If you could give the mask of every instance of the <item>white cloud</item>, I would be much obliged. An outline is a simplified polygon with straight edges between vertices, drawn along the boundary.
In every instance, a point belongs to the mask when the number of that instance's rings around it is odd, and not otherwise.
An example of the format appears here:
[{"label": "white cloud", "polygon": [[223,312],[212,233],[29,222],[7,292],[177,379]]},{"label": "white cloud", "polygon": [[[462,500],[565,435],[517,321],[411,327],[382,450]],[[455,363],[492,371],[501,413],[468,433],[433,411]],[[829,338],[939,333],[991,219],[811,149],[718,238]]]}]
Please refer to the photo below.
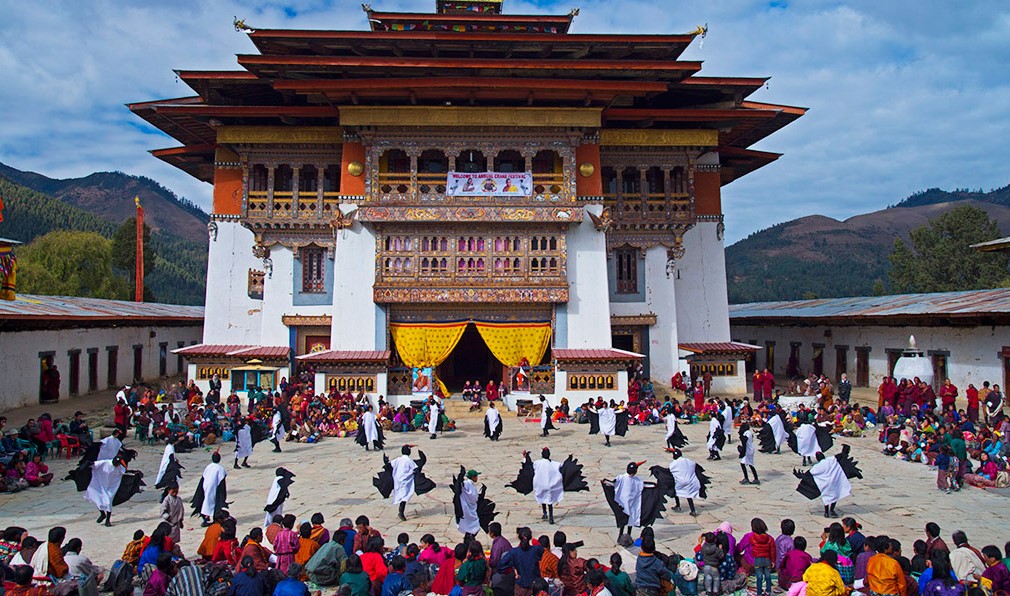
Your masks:
[{"label": "white cloud", "polygon": [[[1007,184],[1006,139],[1010,137],[1010,86],[1005,61],[1010,52],[1010,5],[997,0],[951,3],[910,0],[827,2],[812,0],[766,2],[686,0],[674,5],[663,1],[555,0],[532,2],[508,0],[506,11],[567,13],[576,4],[582,8],[574,29],[579,32],[676,33],[707,22],[711,29],[703,48],[696,41],[684,58],[705,60],[704,74],[719,76],[772,76],[770,86],[752,96],[756,100],[810,107],[805,117],[754,147],[786,154],[780,160],[724,188],[728,240],[733,240],[783,220],[815,213],[841,218],[883,207],[925,187],[992,187]],[[235,54],[255,51],[247,38],[230,27],[235,14],[260,27],[363,29],[367,26],[359,2],[311,0],[284,2],[195,1],[125,2],[23,2],[0,0],[0,73],[0,162],[62,178],[113,169],[146,175],[207,207],[211,188],[154,159],[146,151],[177,144],[153,133],[122,104],[191,94],[191,90],[175,78],[172,69],[235,69]],[[432,11],[433,0],[373,0],[377,10]]]}]

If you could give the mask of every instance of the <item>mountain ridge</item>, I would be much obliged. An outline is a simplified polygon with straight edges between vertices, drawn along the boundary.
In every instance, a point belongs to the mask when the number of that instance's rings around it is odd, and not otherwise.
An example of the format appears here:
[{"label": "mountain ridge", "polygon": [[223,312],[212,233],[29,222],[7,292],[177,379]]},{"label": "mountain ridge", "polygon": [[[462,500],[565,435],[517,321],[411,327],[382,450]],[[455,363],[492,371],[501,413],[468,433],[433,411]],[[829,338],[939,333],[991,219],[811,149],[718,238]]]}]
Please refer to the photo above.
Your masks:
[{"label": "mountain ridge", "polygon": [[0,176],[16,184],[58,199],[67,204],[83,209],[117,225],[135,215],[134,197],[139,197],[145,210],[145,221],[153,230],[174,234],[192,241],[207,243],[206,226],[209,216],[193,202],[181,197],[152,179],[119,172],[95,172],[83,177],[62,179],[51,178],[40,173],[20,170],[0,162]]},{"label": "mountain ridge", "polygon": [[839,220],[821,215],[812,215],[780,223],[754,233],[726,248],[726,262],[730,303],[871,295],[878,281],[887,289],[890,254],[896,238],[907,239],[912,230],[954,207],[967,204],[981,208],[997,221],[1002,233],[1010,232],[1010,186],[985,191],[928,189],[914,194],[887,208]]}]

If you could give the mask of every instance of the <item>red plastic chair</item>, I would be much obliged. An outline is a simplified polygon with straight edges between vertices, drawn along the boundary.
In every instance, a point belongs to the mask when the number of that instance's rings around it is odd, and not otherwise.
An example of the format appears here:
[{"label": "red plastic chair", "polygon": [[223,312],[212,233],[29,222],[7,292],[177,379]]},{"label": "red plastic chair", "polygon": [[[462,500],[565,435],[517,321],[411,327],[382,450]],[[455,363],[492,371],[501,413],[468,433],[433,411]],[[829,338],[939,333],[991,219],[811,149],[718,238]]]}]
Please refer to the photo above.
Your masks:
[{"label": "red plastic chair", "polygon": [[57,437],[59,441],[59,446],[57,449],[57,457],[59,457],[59,452],[63,451],[66,458],[70,458],[72,451],[74,455],[79,455],[81,450],[80,442],[78,438],[63,434],[59,434]]}]

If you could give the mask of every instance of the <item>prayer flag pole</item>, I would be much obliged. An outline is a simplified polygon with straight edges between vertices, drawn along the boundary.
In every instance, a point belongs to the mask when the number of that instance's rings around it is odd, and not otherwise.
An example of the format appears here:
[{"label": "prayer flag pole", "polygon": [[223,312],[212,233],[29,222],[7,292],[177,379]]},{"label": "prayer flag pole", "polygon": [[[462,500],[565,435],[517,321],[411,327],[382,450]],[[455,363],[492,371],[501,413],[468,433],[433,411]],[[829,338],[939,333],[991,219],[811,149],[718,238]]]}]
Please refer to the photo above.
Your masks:
[{"label": "prayer flag pole", "polygon": [[136,211],[136,225],[135,278],[135,302],[143,302],[144,298],[144,254],[143,250],[144,224],[144,211],[138,196],[135,197]]}]

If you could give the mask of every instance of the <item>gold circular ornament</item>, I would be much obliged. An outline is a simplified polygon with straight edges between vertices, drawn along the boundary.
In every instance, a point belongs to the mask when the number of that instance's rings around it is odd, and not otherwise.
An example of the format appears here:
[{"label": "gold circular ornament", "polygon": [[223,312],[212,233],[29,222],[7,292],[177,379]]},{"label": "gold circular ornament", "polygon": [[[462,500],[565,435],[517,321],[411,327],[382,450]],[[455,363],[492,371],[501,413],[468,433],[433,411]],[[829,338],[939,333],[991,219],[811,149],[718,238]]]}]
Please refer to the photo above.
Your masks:
[{"label": "gold circular ornament", "polygon": [[584,177],[588,177],[592,176],[595,172],[595,168],[593,164],[589,162],[584,162],[579,165],[579,171],[580,175]]},{"label": "gold circular ornament", "polygon": [[360,162],[356,161],[352,161],[347,165],[347,170],[350,175],[355,177],[360,176],[363,172],[363,166]]}]

